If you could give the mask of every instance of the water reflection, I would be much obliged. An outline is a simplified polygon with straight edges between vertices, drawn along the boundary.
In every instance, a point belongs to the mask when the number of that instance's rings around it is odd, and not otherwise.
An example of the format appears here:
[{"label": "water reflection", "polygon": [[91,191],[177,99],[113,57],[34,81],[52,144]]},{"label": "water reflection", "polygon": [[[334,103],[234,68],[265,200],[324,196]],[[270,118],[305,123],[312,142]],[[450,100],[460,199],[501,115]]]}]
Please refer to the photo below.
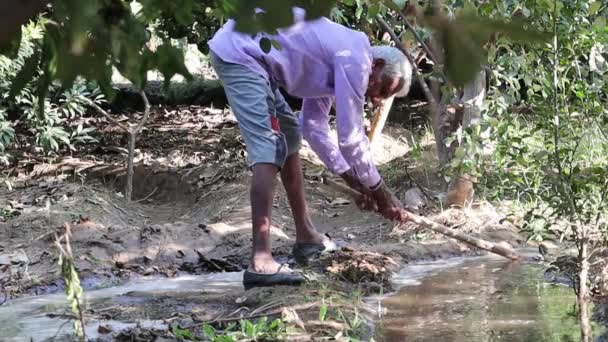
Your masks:
[{"label": "water reflection", "polygon": [[384,341],[555,341],[580,341],[580,333],[575,310],[575,299],[571,289],[545,284],[542,279],[542,269],[539,265],[515,263],[494,259],[478,259],[463,262],[459,265],[449,267],[423,279],[417,284],[404,287],[399,293],[385,300],[384,304],[388,313],[379,326],[379,340]]}]

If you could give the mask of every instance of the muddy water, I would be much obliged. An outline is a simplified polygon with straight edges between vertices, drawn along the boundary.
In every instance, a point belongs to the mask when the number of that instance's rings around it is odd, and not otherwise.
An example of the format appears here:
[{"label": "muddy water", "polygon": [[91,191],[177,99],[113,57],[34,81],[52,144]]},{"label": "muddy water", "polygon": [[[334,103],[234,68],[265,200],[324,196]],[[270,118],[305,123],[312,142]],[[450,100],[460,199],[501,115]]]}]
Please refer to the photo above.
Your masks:
[{"label": "muddy water", "polygon": [[579,327],[573,314],[575,299],[571,289],[544,283],[542,266],[534,263],[514,263],[491,257],[470,259],[458,259],[414,265],[404,268],[397,279],[403,287],[396,293],[383,301],[385,315],[378,327],[378,340],[385,341],[572,341],[580,341]]},{"label": "muddy water", "polygon": [[[155,328],[163,328],[167,326],[158,318],[166,316],[166,312],[156,314],[155,310],[163,310],[163,305],[158,303],[161,298],[171,298],[170,307],[174,308],[177,301],[183,301],[185,311],[192,311],[193,308],[187,306],[205,296],[221,295],[230,291],[242,291],[242,273],[223,273],[201,276],[184,276],[170,279],[162,278],[145,278],[134,280],[121,286],[85,291],[85,301],[87,310],[100,319],[90,319],[87,323],[87,336],[93,338],[98,335],[98,328],[100,324],[111,326],[114,331],[136,326]],[[18,299],[0,306],[0,342],[60,340],[73,331],[73,325],[60,315],[70,314],[64,293]],[[117,319],[102,319],[105,312],[111,312]],[[156,304],[148,306],[144,304]]]},{"label": "muddy water", "polygon": [[[512,263],[493,257],[457,258],[411,265],[404,268],[393,280],[401,289],[388,297],[367,299],[375,304],[380,304],[384,315],[378,324],[376,341],[579,341],[579,329],[573,312],[574,298],[570,288],[543,283],[542,266],[530,262]],[[165,318],[173,311],[191,315],[199,310],[210,311],[205,303],[221,297],[242,293],[242,273],[225,273],[202,276],[183,276],[171,279],[142,278],[116,287],[85,291],[87,314],[91,318],[87,324],[87,336],[97,337],[100,323],[116,331],[138,325],[143,327],[166,328]],[[0,341],[45,341],[71,333],[72,325],[64,318],[55,316],[69,313],[64,294],[53,294],[15,300],[0,307]]]}]

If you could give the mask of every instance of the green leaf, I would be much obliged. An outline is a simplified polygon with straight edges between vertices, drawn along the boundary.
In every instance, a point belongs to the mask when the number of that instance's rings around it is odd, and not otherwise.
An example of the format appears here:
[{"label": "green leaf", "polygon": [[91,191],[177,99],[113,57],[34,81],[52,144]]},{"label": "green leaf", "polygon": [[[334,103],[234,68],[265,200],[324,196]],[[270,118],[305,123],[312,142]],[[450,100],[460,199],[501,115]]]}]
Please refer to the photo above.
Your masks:
[{"label": "green leaf", "polygon": [[246,320],[244,324],[245,324],[245,327],[244,332],[247,337],[255,337],[255,328],[252,322],[248,320]]},{"label": "green leaf", "polygon": [[214,328],[211,326],[207,324],[204,324],[203,327],[203,332],[206,337],[213,340],[216,336],[216,332]]},{"label": "green leaf", "polygon": [[275,331],[279,330],[282,324],[282,321],[278,319],[276,319],[271,322],[272,323],[268,326],[268,330],[271,331]]},{"label": "green leaf", "polygon": [[477,72],[481,69],[482,59],[481,50],[470,38],[468,35],[455,25],[449,25],[449,28],[442,32],[441,39],[445,54],[445,61],[447,74],[450,80],[457,86],[462,86],[473,80]]},{"label": "green leaf", "polygon": [[[58,151],[59,147],[59,146],[55,139],[51,138],[49,138],[49,143],[52,150],[57,151]],[[72,299],[70,298],[73,297],[73,293],[72,292],[69,296],[68,294],[68,299]]]},{"label": "green leaf", "polygon": [[159,71],[163,74],[165,88],[167,88],[172,78],[175,74],[179,74],[183,76],[188,80],[192,80],[192,76],[185,65],[183,50],[173,46],[168,41],[162,45],[158,47],[154,55],[153,59],[155,59],[155,65]]},{"label": "green leaf", "polygon": [[589,14],[592,15],[596,15],[600,10],[602,6],[602,2],[600,1],[595,1],[591,3],[589,7]]},{"label": "green leaf", "polygon": [[338,0],[296,0],[294,2],[294,6],[301,7],[306,10],[306,19],[309,20],[315,19],[324,16],[329,16],[332,8],[336,6]]},{"label": "green leaf", "polygon": [[483,61],[483,46],[489,39],[492,34],[498,32],[503,34],[512,40],[522,42],[548,42],[551,36],[549,33],[525,28],[531,24],[522,20],[514,20],[507,22],[483,18],[471,13],[464,13],[452,21],[444,17],[429,16],[425,18],[430,25],[439,35],[441,44],[444,50],[446,71],[452,83],[457,86],[462,86],[473,80],[480,68]]},{"label": "green leaf", "polygon": [[193,14],[193,0],[182,0],[176,1],[175,14],[175,20],[182,25],[191,25],[194,20]]},{"label": "green leaf", "polygon": [[25,60],[23,65],[13,80],[11,84],[11,88],[9,94],[9,99],[13,99],[20,94],[27,84],[33,79],[36,74],[40,60],[40,50],[36,48],[36,51]]},{"label": "green leaf", "polygon": [[271,50],[272,46],[271,40],[269,38],[265,37],[263,37],[260,41],[259,43],[260,47],[264,53],[268,54]]},{"label": "green leaf", "polygon": [[603,16],[599,16],[594,20],[593,25],[594,29],[599,30],[597,31],[604,30],[607,26],[607,21],[605,17]]},{"label": "green leaf", "polygon": [[324,304],[320,307],[319,316],[319,320],[323,322],[324,321],[325,321],[327,313],[327,309],[328,309],[326,304]]},{"label": "green leaf", "polygon": [[358,20],[360,20],[363,12],[363,7],[361,6],[357,6],[357,8],[355,12],[355,18]]},{"label": "green leaf", "polygon": [[381,8],[379,4],[373,3],[375,4],[371,4],[368,8],[368,17],[371,18],[375,18],[378,13],[380,13],[380,10]]},{"label": "green leaf", "polygon": [[50,61],[47,59],[51,56],[49,50],[50,48],[48,44],[44,44],[41,54],[41,65],[42,73],[38,80],[37,85],[36,94],[38,98],[38,106],[37,111],[39,120],[44,121],[46,116],[45,109],[45,100],[48,93],[49,86],[51,82],[52,77],[50,67]]},{"label": "green leaf", "polygon": [[272,48],[273,46],[276,50],[281,51],[282,49],[282,48],[281,44],[277,41],[273,39],[271,39]]}]

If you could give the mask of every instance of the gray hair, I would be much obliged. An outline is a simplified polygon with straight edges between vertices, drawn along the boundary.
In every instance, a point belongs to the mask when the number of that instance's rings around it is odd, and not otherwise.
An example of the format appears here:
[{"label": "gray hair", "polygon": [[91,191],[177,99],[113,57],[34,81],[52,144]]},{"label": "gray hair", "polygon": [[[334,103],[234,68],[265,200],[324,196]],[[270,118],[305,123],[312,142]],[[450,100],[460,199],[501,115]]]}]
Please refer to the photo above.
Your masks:
[{"label": "gray hair", "polygon": [[412,79],[412,66],[404,54],[399,49],[389,46],[384,45],[380,46],[372,46],[372,55],[374,59],[383,59],[386,63],[382,74],[391,77],[397,77],[404,78],[404,84],[400,91],[395,94],[396,97],[405,97],[409,92]]}]

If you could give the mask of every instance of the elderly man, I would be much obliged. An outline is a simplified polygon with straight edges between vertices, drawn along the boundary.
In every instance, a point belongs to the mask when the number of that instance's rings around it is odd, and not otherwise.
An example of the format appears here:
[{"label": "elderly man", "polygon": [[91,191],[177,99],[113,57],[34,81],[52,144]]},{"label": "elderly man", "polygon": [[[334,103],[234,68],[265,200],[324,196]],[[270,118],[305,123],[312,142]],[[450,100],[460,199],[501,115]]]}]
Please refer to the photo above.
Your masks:
[{"label": "elderly man", "polygon": [[[330,170],[344,179],[348,185],[366,195],[364,203],[358,203],[361,207],[375,208],[388,219],[403,219],[402,205],[384,183],[373,162],[362,121],[362,116],[366,96],[377,105],[390,96],[405,96],[409,91],[412,70],[404,55],[398,50],[389,46],[371,47],[365,34],[347,28],[324,18],[305,21],[305,11],[294,8],[294,24],[269,37],[280,44],[280,48],[274,48],[268,53],[263,52],[259,45],[261,34],[254,37],[234,31],[234,21],[228,21],[209,42],[212,65],[223,83],[229,103],[236,117],[247,147],[248,157],[253,174],[250,196],[252,209],[253,243],[251,262],[243,277],[245,287],[301,284],[305,278],[273,260],[270,240],[271,212],[276,174],[280,172],[295,222],[296,236],[293,252],[296,262],[305,264],[310,257],[335,248],[335,244],[316,230],[307,211],[299,151],[302,135]],[[300,119],[292,112],[277,87],[304,100]],[[330,138],[329,112],[335,101],[338,142]]]}]

